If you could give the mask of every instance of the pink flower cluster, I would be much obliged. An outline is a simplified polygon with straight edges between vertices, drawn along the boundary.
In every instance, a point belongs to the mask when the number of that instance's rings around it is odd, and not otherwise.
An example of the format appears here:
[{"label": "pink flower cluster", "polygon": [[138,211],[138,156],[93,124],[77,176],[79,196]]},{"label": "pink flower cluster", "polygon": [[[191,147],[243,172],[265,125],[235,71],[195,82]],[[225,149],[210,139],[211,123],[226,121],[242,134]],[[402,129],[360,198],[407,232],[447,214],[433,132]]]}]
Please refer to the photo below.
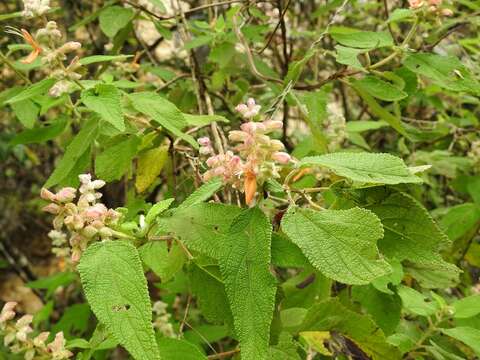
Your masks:
[{"label": "pink flower cluster", "polygon": [[285,147],[281,141],[271,138],[268,134],[282,129],[283,125],[281,121],[269,120],[258,122],[251,121],[251,118],[257,115],[261,106],[256,104],[254,99],[250,98],[246,104],[241,104],[236,107],[243,117],[250,120],[240,126],[241,130],[233,130],[229,132],[228,138],[233,143],[232,150],[227,151],[223,154],[215,154],[210,139],[205,137],[198,139],[201,154],[207,154],[212,155],[205,161],[209,169],[203,174],[203,179],[207,181],[215,177],[222,177],[223,181],[235,188],[245,192],[247,200],[253,199],[257,184],[261,184],[267,179],[273,177],[279,177],[277,165],[286,165],[292,160],[289,154],[283,151]]},{"label": "pink flower cluster", "polygon": [[444,16],[451,16],[453,15],[453,11],[447,8],[441,8],[442,2],[444,0],[409,0],[409,5],[411,9],[418,9],[428,5],[428,11],[438,13]]},{"label": "pink flower cluster", "polygon": [[[112,209],[108,209],[102,202],[97,202],[103,195],[96,191],[104,186],[105,182],[101,180],[92,180],[90,174],[83,174],[79,176],[81,185],[78,191],[80,194],[76,203],[73,201],[77,196],[77,189],[70,187],[63,188],[55,194],[46,189],[41,189],[41,198],[52,202],[43,208],[43,210],[52,214],[56,215],[53,221],[54,230],[49,233],[49,237],[52,239],[54,247],[53,252],[62,257],[66,257],[71,256],[72,263],[78,262],[82,253],[86,248],[88,243],[99,238],[110,238],[114,235],[114,231],[110,226],[115,225],[121,214]],[[69,241],[70,247],[67,246],[67,234],[63,231],[65,227],[70,234]]]},{"label": "pink flower cluster", "polygon": [[21,317],[16,321],[13,321],[16,315],[15,310],[17,302],[7,302],[0,313],[0,333],[4,338],[4,345],[10,349],[13,353],[17,353],[24,352],[24,359],[29,360],[46,357],[60,360],[70,358],[74,354],[65,348],[66,343],[63,332],[57,333],[53,341],[47,345],[46,342],[50,334],[49,332],[43,332],[32,339],[30,335],[33,331],[31,324],[34,316],[28,314]]}]

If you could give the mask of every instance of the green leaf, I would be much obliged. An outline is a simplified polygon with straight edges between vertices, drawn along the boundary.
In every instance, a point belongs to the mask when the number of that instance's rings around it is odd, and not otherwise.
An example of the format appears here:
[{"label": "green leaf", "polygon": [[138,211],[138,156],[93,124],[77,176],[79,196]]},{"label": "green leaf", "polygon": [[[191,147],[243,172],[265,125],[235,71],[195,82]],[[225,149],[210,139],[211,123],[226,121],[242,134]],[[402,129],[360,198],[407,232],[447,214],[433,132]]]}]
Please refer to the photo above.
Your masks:
[{"label": "green leaf", "polygon": [[[420,265],[427,268],[431,266],[435,269],[440,266],[448,270],[456,267],[445,262],[440,255],[440,250],[449,245],[449,240],[433,220],[424,207],[409,195],[402,193],[394,193],[378,204],[368,206],[381,220],[383,225],[385,234],[378,244],[380,249],[387,257],[396,259],[400,261],[408,260],[409,263]],[[407,268],[407,272],[411,273]]]},{"label": "green leaf", "polygon": [[174,104],[157,94],[150,92],[140,92],[136,93],[130,94],[128,96],[131,101],[134,108],[138,111],[150,117],[157,122],[168,131],[187,142],[195,148],[198,148],[198,145],[194,138],[182,132],[181,129],[187,125],[187,121],[179,109]]},{"label": "green leaf", "polygon": [[34,102],[29,99],[27,99],[11,104],[12,109],[20,122],[25,127],[29,129],[33,128],[38,118],[39,113],[40,109]]},{"label": "green leaf", "polygon": [[269,351],[268,360],[302,360],[297,351],[298,346],[294,340],[291,335],[286,332],[281,332],[279,339],[278,344],[270,347]]},{"label": "green leaf", "polygon": [[35,96],[44,94],[53,86],[57,79],[51,78],[47,78],[30,86],[29,86],[19,93],[13,97],[4,102],[6,104],[13,104],[25,100],[29,99]]},{"label": "green leaf", "polygon": [[412,174],[401,159],[392,155],[384,153],[368,153],[364,152],[356,153],[346,153],[334,153],[317,156],[307,157],[301,160],[300,165],[315,166],[322,166],[328,168],[338,175],[348,178],[356,182],[374,184],[387,184],[416,183],[421,183],[422,179]]},{"label": "green leaf", "polygon": [[451,56],[442,56],[431,53],[415,53],[407,56],[404,61],[404,66],[413,72],[428,78],[441,87],[454,91],[465,91],[478,94],[480,91],[480,84],[476,81],[468,70],[457,57]]},{"label": "green leaf", "polygon": [[467,318],[472,317],[480,313],[480,295],[472,295],[459,300],[455,301],[452,305],[455,311],[454,316],[456,318]]},{"label": "green leaf", "polygon": [[193,294],[195,295],[202,314],[209,322],[216,324],[228,324],[228,326],[233,328],[233,318],[228,301],[223,282],[221,280],[221,275],[218,266],[210,266],[195,264],[188,273]]},{"label": "green leaf", "polygon": [[219,261],[226,292],[234,319],[235,332],[240,342],[241,355],[243,360],[253,360],[266,359],[268,353],[270,330],[270,326],[273,316],[276,288],[275,280],[270,271],[271,224],[264,214],[257,208],[252,208],[241,213],[233,222],[225,238],[226,254]]},{"label": "green leaf", "polygon": [[186,43],[184,47],[186,50],[190,50],[201,46],[206,45],[213,41],[215,37],[212,33],[208,35],[203,35],[195,37]]},{"label": "green leaf", "polygon": [[398,101],[408,96],[408,94],[399,89],[395,86],[390,83],[380,79],[375,76],[366,76],[359,80],[355,81],[356,85],[361,87],[371,95],[376,98],[386,101]]},{"label": "green leaf", "polygon": [[312,264],[327,277],[348,284],[368,284],[374,279],[389,273],[391,269],[387,262],[378,258],[378,251],[376,245],[377,240],[381,238],[383,234],[382,226],[378,218],[371,212],[365,209],[355,208],[347,210],[325,210],[320,212],[308,209],[291,207],[282,220],[282,229],[289,237],[302,251]]},{"label": "green leaf", "polygon": [[180,239],[187,247],[205,254],[215,259],[221,258],[223,251],[222,244],[233,220],[242,210],[235,206],[212,203],[201,203],[190,206],[177,209],[167,216],[158,218],[157,222],[158,226],[157,233],[172,233]]},{"label": "green leaf", "polygon": [[151,322],[152,312],[147,286],[147,282],[144,276],[140,259],[137,251],[133,245],[126,241],[120,240],[99,242],[90,245],[81,258],[78,268],[87,300],[96,316],[107,328],[121,345],[131,354],[134,359],[143,360],[160,360],[160,355],[155,339],[153,327]]},{"label": "green leaf", "polygon": [[184,117],[187,124],[191,126],[205,126],[213,122],[220,122],[229,123],[228,119],[222,116],[218,115],[195,115],[183,113],[183,117]]},{"label": "green leaf", "polygon": [[121,103],[121,96],[119,90],[112,85],[104,84],[98,84],[95,89],[84,90],[81,94],[81,100],[89,109],[99,114],[102,118],[104,120],[112,125],[117,129],[121,131],[125,131],[125,127]]},{"label": "green leaf", "polygon": [[387,343],[384,333],[372,320],[369,316],[359,314],[348,309],[341,304],[338,299],[329,299],[313,306],[309,309],[301,327],[302,331],[336,331],[352,341],[373,360],[400,360],[401,356],[397,348]]},{"label": "green leaf", "polygon": [[135,186],[138,192],[140,193],[148,189],[157,178],[161,172],[168,158],[168,146],[159,146],[161,147],[154,148],[141,153],[138,158],[137,165],[137,171],[135,181]]},{"label": "green leaf", "polygon": [[59,135],[64,131],[67,124],[66,118],[61,118],[51,124],[41,127],[30,129],[25,130],[15,136],[10,142],[11,145],[25,144],[38,143],[42,143],[52,139]]},{"label": "green leaf", "polygon": [[58,163],[54,171],[50,176],[45,184],[45,187],[50,187],[61,183],[68,179],[73,175],[78,175],[83,169],[80,168],[83,166],[77,166],[83,164],[83,160],[82,158],[85,154],[89,154],[89,150],[91,145],[95,139],[98,127],[98,122],[96,118],[90,118],[85,123],[79,133],[78,133],[67,147],[63,157]]},{"label": "green leaf", "polygon": [[100,27],[104,34],[111,38],[112,38],[132,20],[134,13],[132,9],[119,6],[111,6],[101,11],[99,18]]},{"label": "green leaf", "polygon": [[95,63],[104,62],[117,61],[121,61],[134,56],[132,55],[94,55],[90,56],[83,57],[79,60],[79,64],[86,66]]},{"label": "green leaf", "polygon": [[402,300],[403,307],[410,312],[418,315],[425,316],[430,316],[434,314],[438,309],[435,303],[416,290],[406,286],[400,285],[397,289],[398,294]]},{"label": "green leaf", "polygon": [[171,204],[174,200],[173,198],[169,198],[171,199],[166,199],[156,203],[152,207],[148,212],[145,218],[145,222],[148,224],[154,223],[153,222],[158,215],[159,215],[164,211],[168,209]]},{"label": "green leaf", "polygon": [[134,135],[108,148],[96,157],[95,162],[95,173],[97,177],[108,182],[119,179],[127,172],[131,165],[131,162],[137,152],[138,145],[140,144],[140,139]]},{"label": "green leaf", "polygon": [[371,49],[383,47],[389,47],[394,45],[392,37],[388,31],[380,31],[376,32],[366,31],[361,31],[356,29],[346,28],[333,27],[330,31],[330,35],[339,43],[347,47],[365,49]]},{"label": "green leaf", "polygon": [[303,268],[309,266],[309,263],[301,251],[299,247],[292,242],[286,237],[280,234],[274,233],[272,236],[272,246],[271,248],[272,264],[276,266],[283,267],[296,267]]},{"label": "green leaf", "polygon": [[363,85],[357,81],[349,83],[350,85],[360,96],[368,106],[371,112],[386,122],[399,133],[405,137],[410,138],[403,124],[399,118],[395,116],[379,104],[372,95],[370,95]]},{"label": "green leaf", "polygon": [[181,247],[177,243],[173,243],[169,251],[166,242],[154,241],[153,242],[149,242],[143,245],[139,249],[139,253],[143,263],[155,273],[164,282],[168,282],[177,272],[181,270],[185,262],[186,258],[185,254]]},{"label": "green leaf", "polygon": [[346,123],[346,128],[348,132],[351,132],[360,133],[365,131],[376,130],[389,125],[387,123],[383,121],[375,121],[359,120],[357,121],[350,121]]},{"label": "green leaf", "polygon": [[352,300],[361,304],[364,309],[371,315],[373,319],[382,329],[387,336],[393,333],[397,327],[400,321],[401,309],[401,302],[398,296],[391,296],[377,290],[371,285],[367,286],[354,286],[352,289]]},{"label": "green leaf", "polygon": [[450,207],[444,215],[440,218],[439,224],[442,229],[451,240],[455,241],[461,238],[473,229],[480,221],[480,207],[472,203],[464,203],[462,204]]},{"label": "green leaf", "polygon": [[346,47],[340,45],[336,45],[335,48],[336,52],[335,56],[337,62],[341,64],[350,66],[355,69],[363,69],[363,65],[361,63],[358,58],[359,55],[365,52],[365,50]]},{"label": "green leaf", "polygon": [[164,337],[158,340],[158,346],[162,355],[162,360],[207,360],[207,356],[202,353],[196,346],[183,339],[177,339]]},{"label": "green leaf", "polygon": [[443,333],[447,335],[464,343],[473,349],[477,356],[480,356],[480,330],[474,328],[468,327],[455,327],[457,328],[445,329],[440,329]]},{"label": "green leaf", "polygon": [[207,200],[213,196],[223,185],[221,178],[216,177],[218,178],[214,178],[203,184],[197,189],[185,200],[182,203],[177,209],[185,209],[189,207],[203,202]]},{"label": "green leaf", "polygon": [[413,19],[414,15],[414,12],[410,9],[395,9],[390,15],[387,21],[387,23],[398,22],[405,21],[411,19]]}]

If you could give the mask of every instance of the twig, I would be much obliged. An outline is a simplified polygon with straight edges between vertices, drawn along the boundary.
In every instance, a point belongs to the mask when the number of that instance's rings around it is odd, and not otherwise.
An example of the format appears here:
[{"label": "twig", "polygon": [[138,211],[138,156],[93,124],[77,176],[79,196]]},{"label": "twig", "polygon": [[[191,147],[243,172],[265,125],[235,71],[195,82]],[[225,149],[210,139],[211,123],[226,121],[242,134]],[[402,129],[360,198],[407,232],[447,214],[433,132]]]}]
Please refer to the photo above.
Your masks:
[{"label": "twig", "polygon": [[235,350],[228,351],[207,356],[207,357],[209,360],[218,359],[222,359],[233,355],[241,351],[239,350],[241,349],[233,349]]},{"label": "twig", "polygon": [[266,43],[263,48],[259,51],[256,53],[261,54],[262,54],[270,44],[276,32],[282,23],[285,15],[288,9],[291,2],[291,0],[288,0],[288,1],[280,16],[280,18],[271,34],[270,35]]}]

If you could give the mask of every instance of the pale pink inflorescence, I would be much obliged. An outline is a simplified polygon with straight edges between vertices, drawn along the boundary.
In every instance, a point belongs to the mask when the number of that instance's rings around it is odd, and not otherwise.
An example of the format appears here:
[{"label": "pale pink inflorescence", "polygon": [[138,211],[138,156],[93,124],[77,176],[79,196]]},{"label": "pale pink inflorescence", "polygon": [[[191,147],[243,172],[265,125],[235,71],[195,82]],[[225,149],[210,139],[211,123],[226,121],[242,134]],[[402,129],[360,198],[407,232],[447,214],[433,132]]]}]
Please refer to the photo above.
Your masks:
[{"label": "pale pink inflorescence", "polygon": [[34,337],[32,336],[33,330],[32,326],[33,316],[29,314],[24,315],[15,321],[16,311],[15,313],[16,302],[7,302],[0,313],[0,334],[3,338],[4,346],[8,347],[13,353],[24,353],[24,359],[29,360],[40,358],[49,358],[58,360],[67,359],[73,356],[73,353],[65,348],[66,342],[64,338],[63,332],[56,333],[54,341],[46,345],[50,332],[42,332]]},{"label": "pale pink inflorescence", "polygon": [[236,189],[246,192],[247,199],[251,199],[253,194],[256,190],[256,183],[261,184],[269,178],[279,177],[278,165],[285,165],[292,161],[291,156],[284,151],[285,147],[281,141],[271,138],[269,134],[283,128],[283,122],[276,120],[268,120],[261,122],[255,122],[251,119],[259,114],[260,108],[253,99],[249,98],[246,104],[239,104],[235,109],[248,121],[240,126],[240,130],[233,130],[229,132],[228,137],[232,144],[232,149],[222,154],[215,154],[209,138],[202,138],[198,139],[200,146],[200,153],[211,155],[205,162],[209,169],[203,174],[203,180],[207,181],[215,177],[221,177],[225,183]]},{"label": "pale pink inflorescence", "polygon": [[425,6],[426,6],[429,12],[444,16],[452,16],[454,12],[450,9],[446,8],[442,8],[442,6],[443,0],[409,0],[409,7],[412,9],[419,9]]},{"label": "pale pink inflorescence", "polygon": [[[53,252],[60,257],[70,257],[71,261],[75,263],[78,262],[82,253],[86,248],[89,242],[99,239],[111,238],[115,232],[111,227],[116,224],[121,214],[112,209],[108,209],[103,203],[99,202],[102,196],[97,190],[101,189],[106,183],[102,180],[92,180],[91,174],[83,174],[79,176],[81,184],[78,190],[78,201],[74,201],[77,196],[77,189],[70,187],[61,188],[56,194],[46,189],[41,189],[41,198],[52,202],[43,208],[43,210],[52,214],[56,215],[53,221],[54,230],[49,232],[49,236],[52,240],[53,248]],[[67,232],[70,235],[67,242]]]}]

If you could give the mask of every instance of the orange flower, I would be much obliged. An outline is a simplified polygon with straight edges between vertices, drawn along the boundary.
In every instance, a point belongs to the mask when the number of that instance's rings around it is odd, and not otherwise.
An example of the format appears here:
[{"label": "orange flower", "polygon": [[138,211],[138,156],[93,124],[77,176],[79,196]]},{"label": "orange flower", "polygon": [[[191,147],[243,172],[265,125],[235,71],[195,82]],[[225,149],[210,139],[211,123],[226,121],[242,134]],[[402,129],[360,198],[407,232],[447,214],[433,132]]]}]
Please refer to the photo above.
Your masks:
[{"label": "orange flower", "polygon": [[256,176],[254,172],[248,169],[245,173],[244,187],[245,195],[245,200],[247,205],[250,205],[254,199],[257,188]]},{"label": "orange flower", "polygon": [[24,59],[20,61],[21,63],[28,64],[32,63],[38,56],[42,51],[41,47],[39,45],[35,40],[29,33],[26,29],[21,29],[21,32],[23,37],[28,44],[32,46],[33,49],[31,53]]}]

